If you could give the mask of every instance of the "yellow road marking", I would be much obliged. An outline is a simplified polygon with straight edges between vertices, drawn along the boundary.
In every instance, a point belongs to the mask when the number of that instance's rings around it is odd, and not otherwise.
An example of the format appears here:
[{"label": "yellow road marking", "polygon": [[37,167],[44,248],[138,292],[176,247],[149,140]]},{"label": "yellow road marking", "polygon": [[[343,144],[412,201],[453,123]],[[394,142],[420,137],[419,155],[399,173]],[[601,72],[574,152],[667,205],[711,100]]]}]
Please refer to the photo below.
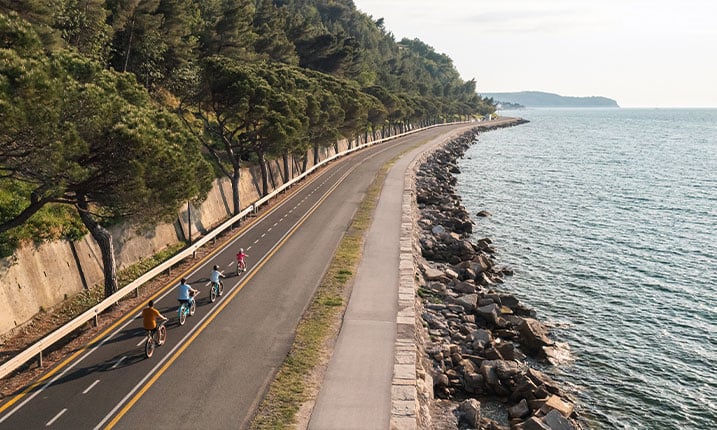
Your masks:
[{"label": "yellow road marking", "polygon": [[104,428],[106,430],[112,429],[119,421],[136,403],[146,392],[168,369],[173,363],[189,346],[198,336],[221,312],[234,298],[264,265],[268,263],[275,253],[279,251],[287,241],[336,189],[343,181],[353,169],[351,169],[343,175],[340,181],[335,184],[314,206],[310,211],[306,213],[294,227],[274,247],[266,256],[259,265],[254,268],[251,274],[242,281],[237,287],[213,312],[201,325],[196,328],[194,333],[180,346],[166,362],[126,404]]}]

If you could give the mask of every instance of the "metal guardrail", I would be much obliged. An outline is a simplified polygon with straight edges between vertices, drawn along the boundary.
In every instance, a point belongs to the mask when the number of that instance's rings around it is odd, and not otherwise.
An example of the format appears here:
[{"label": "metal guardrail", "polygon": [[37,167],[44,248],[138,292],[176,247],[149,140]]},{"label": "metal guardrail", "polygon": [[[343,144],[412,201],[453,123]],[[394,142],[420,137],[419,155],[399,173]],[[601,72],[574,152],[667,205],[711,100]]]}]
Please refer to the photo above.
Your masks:
[{"label": "metal guardrail", "polygon": [[38,357],[39,362],[42,367],[42,355],[43,351],[92,319],[97,319],[102,312],[159,274],[185,258],[193,255],[202,246],[256,210],[277,195],[314,172],[318,168],[336,159],[365,148],[424,130],[436,127],[457,124],[461,122],[438,124],[412,130],[392,136],[365,143],[334,155],[313,166],[305,172],[256,201],[239,213],[223,223],[184,250],[149,271],[113,294],[45,337],[35,343],[0,366],[0,379],[14,371],[34,357]]}]

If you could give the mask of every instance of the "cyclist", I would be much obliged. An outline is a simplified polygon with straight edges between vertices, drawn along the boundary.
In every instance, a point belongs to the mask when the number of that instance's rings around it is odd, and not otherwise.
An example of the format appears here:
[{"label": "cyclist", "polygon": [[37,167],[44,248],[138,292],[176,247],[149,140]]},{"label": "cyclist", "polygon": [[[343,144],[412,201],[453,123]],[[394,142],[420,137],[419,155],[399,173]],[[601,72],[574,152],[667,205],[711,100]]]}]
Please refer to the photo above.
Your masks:
[{"label": "cyclist", "polygon": [[223,292],[223,284],[220,278],[224,278],[226,276],[221,272],[219,271],[219,267],[218,265],[214,265],[213,270],[210,275],[210,279],[213,284],[217,284],[221,285],[221,288],[219,288],[219,296],[221,296]]},{"label": "cyclist", "polygon": [[154,332],[157,328],[157,317],[166,322],[168,318],[162,315],[154,306],[153,300],[150,300],[147,307],[143,309],[142,313],[143,321],[143,326],[145,330],[149,331],[151,335],[154,335]]},{"label": "cyclist", "polygon": [[198,291],[190,286],[187,282],[186,278],[182,278],[179,287],[178,286],[179,291],[178,300],[180,304],[186,303],[188,306],[192,296],[197,295]]},{"label": "cyclist", "polygon": [[246,271],[246,265],[245,258],[249,255],[245,253],[244,254],[244,249],[240,247],[239,251],[236,256],[237,260],[237,274],[241,271]]}]

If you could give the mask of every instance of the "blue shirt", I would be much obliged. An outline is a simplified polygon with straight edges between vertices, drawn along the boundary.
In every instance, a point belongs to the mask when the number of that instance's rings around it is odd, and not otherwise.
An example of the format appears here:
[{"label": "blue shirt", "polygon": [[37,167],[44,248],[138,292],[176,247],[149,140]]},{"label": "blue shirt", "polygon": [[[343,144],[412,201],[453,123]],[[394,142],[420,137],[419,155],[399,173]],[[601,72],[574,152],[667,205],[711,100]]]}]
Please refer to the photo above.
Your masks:
[{"label": "blue shirt", "polygon": [[178,288],[179,288],[179,295],[178,300],[189,300],[190,298],[190,294],[191,287],[187,284],[180,284]]}]

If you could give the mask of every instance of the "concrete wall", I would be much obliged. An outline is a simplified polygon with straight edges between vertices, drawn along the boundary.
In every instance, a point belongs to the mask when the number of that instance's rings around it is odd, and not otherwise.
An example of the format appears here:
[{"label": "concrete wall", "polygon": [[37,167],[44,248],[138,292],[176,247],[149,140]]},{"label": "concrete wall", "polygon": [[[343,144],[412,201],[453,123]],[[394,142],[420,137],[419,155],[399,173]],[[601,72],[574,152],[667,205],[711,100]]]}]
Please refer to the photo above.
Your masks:
[{"label": "concrete wall", "polygon": [[[37,245],[27,244],[18,249],[14,255],[0,260],[0,336],[10,333],[27,322],[42,309],[49,309],[59,304],[68,297],[78,293],[87,287],[103,283],[102,261],[99,249],[89,234],[76,242],[58,241]],[[114,239],[117,264],[120,270],[147,258],[168,247],[184,241],[187,234],[187,206],[179,207],[177,221],[142,230],[135,226],[125,225],[114,226],[110,230]],[[232,216],[232,193],[229,178],[217,179],[206,199],[197,207],[191,206],[192,237],[196,239]],[[240,186],[241,210],[260,199],[261,187],[260,170],[256,165],[242,169]],[[283,159],[270,162],[270,191],[286,182],[283,169]],[[300,175],[301,161],[290,159],[291,177]],[[321,160],[336,154],[334,146],[320,151]],[[307,169],[313,165],[313,151],[309,149]],[[340,152],[347,148],[347,143],[343,141],[339,143]]]}]

